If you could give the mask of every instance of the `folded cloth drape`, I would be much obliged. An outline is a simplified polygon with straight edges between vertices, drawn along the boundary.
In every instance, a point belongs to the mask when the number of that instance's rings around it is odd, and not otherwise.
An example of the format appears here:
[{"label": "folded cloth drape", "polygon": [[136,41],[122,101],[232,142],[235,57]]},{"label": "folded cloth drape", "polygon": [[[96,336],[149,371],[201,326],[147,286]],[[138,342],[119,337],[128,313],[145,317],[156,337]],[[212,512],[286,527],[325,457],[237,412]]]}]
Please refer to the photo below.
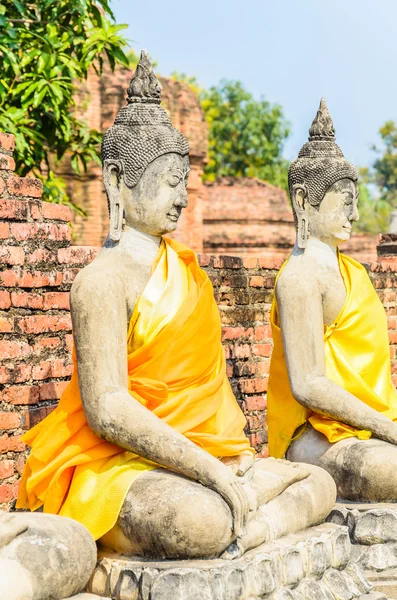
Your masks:
[{"label": "folded cloth drape", "polygon": [[[397,421],[397,395],[391,379],[390,359],[387,318],[382,304],[370,280],[365,268],[355,260],[338,252],[339,267],[346,289],[346,300],[343,308],[332,326],[325,326],[324,341],[326,376],[374,409],[393,420]],[[267,414],[269,433],[269,451],[272,456],[283,457],[298,427],[309,421],[314,428],[324,434],[331,443],[355,436],[361,439],[368,439],[372,434],[368,431],[360,430],[343,423],[307,410],[294,399],[290,388],[281,334],[276,296],[274,297],[271,313],[271,321],[274,346],[271,362],[268,387]]]},{"label": "folded cloth drape", "polygon": [[[137,304],[130,321],[128,333],[128,387],[133,401],[138,401],[176,430],[209,453],[217,457],[238,455],[245,451],[253,452],[244,433],[245,419],[234,396],[226,375],[224,351],[221,345],[221,323],[210,280],[198,264],[195,253],[177,242],[163,238],[149,281]],[[17,507],[35,510],[42,506],[44,511],[73,518],[85,525],[96,540],[111,529],[116,521],[129,487],[138,475],[158,466],[96,436],[88,427],[80,396],[76,363],[74,372],[57,408],[45,419],[26,434],[22,440],[32,448],[22,478]]]}]

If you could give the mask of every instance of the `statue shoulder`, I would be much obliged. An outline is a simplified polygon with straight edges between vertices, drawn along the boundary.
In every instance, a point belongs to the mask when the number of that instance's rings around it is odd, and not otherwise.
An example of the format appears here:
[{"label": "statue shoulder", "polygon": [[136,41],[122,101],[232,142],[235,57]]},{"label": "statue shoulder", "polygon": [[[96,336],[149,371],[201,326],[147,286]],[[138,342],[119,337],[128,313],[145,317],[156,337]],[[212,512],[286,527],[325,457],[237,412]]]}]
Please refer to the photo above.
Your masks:
[{"label": "statue shoulder", "polygon": [[75,300],[89,302],[94,298],[106,298],[113,295],[124,296],[124,285],[123,280],[119,273],[115,271],[114,264],[110,264],[108,260],[101,258],[99,254],[91,263],[79,271],[73,283],[71,290],[71,304]]},{"label": "statue shoulder", "polygon": [[314,296],[321,296],[320,289],[315,267],[312,261],[303,256],[291,256],[281,271],[277,280],[276,289],[276,294],[278,301],[286,302],[288,303],[310,299],[311,302]]}]

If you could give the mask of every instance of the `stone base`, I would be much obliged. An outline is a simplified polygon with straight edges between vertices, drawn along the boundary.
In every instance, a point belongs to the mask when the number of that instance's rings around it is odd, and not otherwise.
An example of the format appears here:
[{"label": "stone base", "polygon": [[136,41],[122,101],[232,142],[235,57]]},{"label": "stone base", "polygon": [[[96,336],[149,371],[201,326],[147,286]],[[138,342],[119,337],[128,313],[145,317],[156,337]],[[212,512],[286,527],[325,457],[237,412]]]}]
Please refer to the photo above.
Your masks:
[{"label": "stone base", "polygon": [[351,545],[347,528],[327,523],[261,546],[245,554],[242,558],[230,561],[220,559],[181,561],[151,561],[112,554],[100,554],[97,566],[86,591],[115,600],[290,600],[350,600],[354,598],[365,600],[387,600],[384,594],[371,591],[371,587],[358,564],[350,563]]},{"label": "stone base", "polygon": [[350,537],[353,546],[352,559],[366,570],[379,572],[397,569],[397,504],[387,503],[366,504],[362,503],[344,503],[337,503],[326,521],[341,525],[347,525]]}]

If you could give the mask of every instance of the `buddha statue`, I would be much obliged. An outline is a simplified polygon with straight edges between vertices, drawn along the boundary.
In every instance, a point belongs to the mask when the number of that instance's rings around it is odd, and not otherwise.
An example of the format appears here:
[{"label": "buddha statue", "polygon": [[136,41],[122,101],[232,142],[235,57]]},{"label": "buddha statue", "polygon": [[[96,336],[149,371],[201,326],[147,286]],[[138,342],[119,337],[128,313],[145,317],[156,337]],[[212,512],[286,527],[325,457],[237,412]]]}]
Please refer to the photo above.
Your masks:
[{"label": "buddha statue", "polygon": [[338,246],[349,239],[352,227],[359,217],[357,171],[345,158],[335,141],[334,126],[323,98],[310,130],[310,137],[289,169],[289,188],[297,232],[295,248],[279,272],[271,314],[274,345],[269,378],[268,403],[269,450],[271,455],[322,467],[330,473],[336,482],[339,497],[345,500],[383,502],[397,500],[397,476],[394,462],[397,458],[397,396],[391,380],[387,319],[382,305],[363,265],[338,251]]},{"label": "buddha statue", "polygon": [[102,147],[103,175],[110,211],[110,232],[99,255],[77,275],[71,290],[71,309],[74,337],[74,372],[56,410],[24,436],[31,450],[22,478],[18,507],[69,517],[83,524],[102,548],[128,555],[160,559],[233,558],[264,542],[324,521],[336,498],[335,484],[327,472],[316,466],[295,464],[274,459],[256,460],[244,432],[245,419],[233,394],[226,373],[220,319],[209,278],[199,266],[195,253],[167,236],[175,230],[180,215],[188,200],[186,189],[189,174],[188,141],[174,128],[160,102],[161,88],[145,51],[128,88],[127,106],[120,109],[114,123],[104,135]]}]

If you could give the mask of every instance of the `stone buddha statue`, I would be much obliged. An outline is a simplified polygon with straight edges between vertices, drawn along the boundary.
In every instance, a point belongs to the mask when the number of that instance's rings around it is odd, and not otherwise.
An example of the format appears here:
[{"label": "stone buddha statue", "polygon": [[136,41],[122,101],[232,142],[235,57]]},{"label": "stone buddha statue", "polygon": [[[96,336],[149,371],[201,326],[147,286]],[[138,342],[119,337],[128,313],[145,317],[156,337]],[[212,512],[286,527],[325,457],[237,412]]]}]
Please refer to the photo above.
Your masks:
[{"label": "stone buddha statue", "polygon": [[31,449],[21,484],[18,506],[69,517],[83,524],[102,547],[128,555],[162,559],[218,557],[233,558],[264,542],[323,521],[335,502],[335,484],[327,472],[315,466],[295,464],[274,459],[256,460],[244,433],[245,419],[233,395],[226,373],[224,353],[221,344],[221,323],[210,280],[198,264],[195,253],[166,236],[174,231],[182,210],[188,203],[186,188],[189,173],[188,142],[172,125],[160,102],[161,87],[144,51],[128,90],[127,106],[120,109],[114,124],[104,135],[102,148],[103,174],[110,212],[110,232],[100,254],[77,275],[71,291],[75,370],[56,410],[24,436]]},{"label": "stone buddha statue", "polygon": [[269,381],[268,400],[269,451],[271,455],[320,466],[327,470],[335,480],[339,496],[343,499],[358,501],[397,501],[397,495],[397,396],[391,380],[387,319],[382,305],[363,266],[351,258],[340,253],[337,246],[349,239],[353,223],[359,219],[357,204],[358,200],[357,171],[344,157],[335,140],[334,128],[324,98],[310,129],[310,137],[289,169],[289,187],[297,232],[296,244],[291,255],[279,273],[271,314],[274,342]]}]

